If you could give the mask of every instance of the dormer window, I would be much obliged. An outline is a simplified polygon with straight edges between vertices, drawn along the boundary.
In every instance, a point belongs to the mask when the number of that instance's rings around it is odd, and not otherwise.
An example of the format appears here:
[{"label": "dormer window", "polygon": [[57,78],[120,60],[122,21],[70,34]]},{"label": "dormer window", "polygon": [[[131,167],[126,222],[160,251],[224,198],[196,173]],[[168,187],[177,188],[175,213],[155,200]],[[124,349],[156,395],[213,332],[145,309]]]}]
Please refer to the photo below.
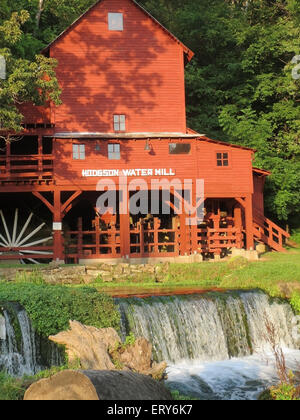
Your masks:
[{"label": "dormer window", "polygon": [[126,131],[126,116],[124,115],[114,115],[114,130],[115,132],[122,131]]},{"label": "dormer window", "polygon": [[108,13],[108,24],[109,30],[114,31],[123,31],[124,27],[123,22],[123,14],[121,13]]}]

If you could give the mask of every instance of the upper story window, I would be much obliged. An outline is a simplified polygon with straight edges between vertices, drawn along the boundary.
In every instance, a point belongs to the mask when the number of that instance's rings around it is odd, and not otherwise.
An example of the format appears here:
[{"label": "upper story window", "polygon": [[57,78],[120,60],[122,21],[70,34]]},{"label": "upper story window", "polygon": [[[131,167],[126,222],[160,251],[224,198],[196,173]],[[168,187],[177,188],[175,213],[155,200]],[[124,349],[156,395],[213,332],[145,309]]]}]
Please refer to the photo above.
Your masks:
[{"label": "upper story window", "polygon": [[108,159],[111,160],[120,160],[120,144],[114,143],[112,144],[108,144]]},{"label": "upper story window", "polygon": [[126,116],[124,115],[114,115],[114,131],[126,131]]},{"label": "upper story window", "polygon": [[170,143],[169,146],[169,154],[175,154],[173,155],[184,154],[190,154],[191,150],[191,145],[187,143]]},{"label": "upper story window", "polygon": [[121,13],[108,13],[108,24],[109,30],[114,31],[123,31],[124,27],[123,20],[123,14]]},{"label": "upper story window", "polygon": [[217,166],[220,167],[228,167],[229,165],[229,153],[225,152],[217,152]]},{"label": "upper story window", "polygon": [[85,145],[83,144],[73,144],[73,159],[76,160],[84,160],[85,158]]}]

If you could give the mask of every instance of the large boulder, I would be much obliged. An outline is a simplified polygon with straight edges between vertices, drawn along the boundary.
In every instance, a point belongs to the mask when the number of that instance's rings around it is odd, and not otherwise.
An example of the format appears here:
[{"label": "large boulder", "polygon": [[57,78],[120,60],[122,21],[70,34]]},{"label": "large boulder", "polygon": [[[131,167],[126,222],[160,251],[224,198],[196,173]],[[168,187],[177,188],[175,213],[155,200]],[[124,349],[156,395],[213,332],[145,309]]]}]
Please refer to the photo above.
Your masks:
[{"label": "large boulder", "polygon": [[86,400],[136,400],[173,400],[170,392],[160,383],[147,376],[131,372],[109,371],[74,371],[66,370],[46,379],[43,379],[31,385],[25,393],[24,400]]},{"label": "large boulder", "polygon": [[137,338],[132,344],[125,346],[121,344],[116,348],[112,351],[110,347],[109,351],[111,356],[114,361],[118,363],[118,366],[123,366],[125,369],[129,369],[133,371],[152,376],[155,379],[162,379],[167,366],[167,362],[162,362],[158,364],[152,361],[152,346],[150,342],[144,338]]}]

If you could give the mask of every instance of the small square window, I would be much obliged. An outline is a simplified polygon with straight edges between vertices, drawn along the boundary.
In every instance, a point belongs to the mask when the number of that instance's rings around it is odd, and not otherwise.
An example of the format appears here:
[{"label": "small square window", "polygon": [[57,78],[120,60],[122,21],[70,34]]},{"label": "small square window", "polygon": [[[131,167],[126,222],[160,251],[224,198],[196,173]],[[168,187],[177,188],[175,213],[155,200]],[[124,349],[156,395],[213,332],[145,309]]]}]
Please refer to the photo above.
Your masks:
[{"label": "small square window", "polygon": [[85,145],[79,144],[73,144],[73,159],[76,160],[85,160]]},{"label": "small square window", "polygon": [[123,22],[123,14],[121,13],[108,13],[108,24],[109,30],[114,31],[123,31],[124,27]]},{"label": "small square window", "polygon": [[219,152],[216,154],[217,160],[217,166],[220,167],[228,167],[229,165],[229,154],[227,153],[223,153]]},{"label": "small square window", "polygon": [[114,115],[114,131],[126,131],[126,116],[124,115]]},{"label": "small square window", "polygon": [[120,144],[115,144],[115,143],[113,144],[108,144],[108,159],[111,160],[120,160]]}]

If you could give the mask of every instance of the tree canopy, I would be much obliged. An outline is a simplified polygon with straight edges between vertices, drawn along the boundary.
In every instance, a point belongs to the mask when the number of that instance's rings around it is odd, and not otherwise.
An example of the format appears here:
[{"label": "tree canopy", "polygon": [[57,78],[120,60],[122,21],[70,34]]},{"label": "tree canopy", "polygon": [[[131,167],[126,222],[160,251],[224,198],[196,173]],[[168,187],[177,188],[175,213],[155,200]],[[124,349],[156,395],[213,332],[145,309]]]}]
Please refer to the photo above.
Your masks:
[{"label": "tree canopy", "polygon": [[[272,171],[267,183],[266,208],[269,215],[281,221],[299,225],[300,205],[300,80],[291,77],[297,63],[292,63],[293,56],[300,55],[300,5],[298,0],[138,0],[146,9],[196,53],[195,57],[186,69],[188,126],[210,137],[255,148],[257,152],[254,165]],[[39,55],[39,51],[93,4],[94,0],[0,0],[0,53],[8,59],[8,78],[4,81],[0,80],[0,127],[15,129],[20,126],[21,116],[13,104],[32,99],[37,104],[49,99],[59,102],[59,89],[55,76],[55,62]]]}]

